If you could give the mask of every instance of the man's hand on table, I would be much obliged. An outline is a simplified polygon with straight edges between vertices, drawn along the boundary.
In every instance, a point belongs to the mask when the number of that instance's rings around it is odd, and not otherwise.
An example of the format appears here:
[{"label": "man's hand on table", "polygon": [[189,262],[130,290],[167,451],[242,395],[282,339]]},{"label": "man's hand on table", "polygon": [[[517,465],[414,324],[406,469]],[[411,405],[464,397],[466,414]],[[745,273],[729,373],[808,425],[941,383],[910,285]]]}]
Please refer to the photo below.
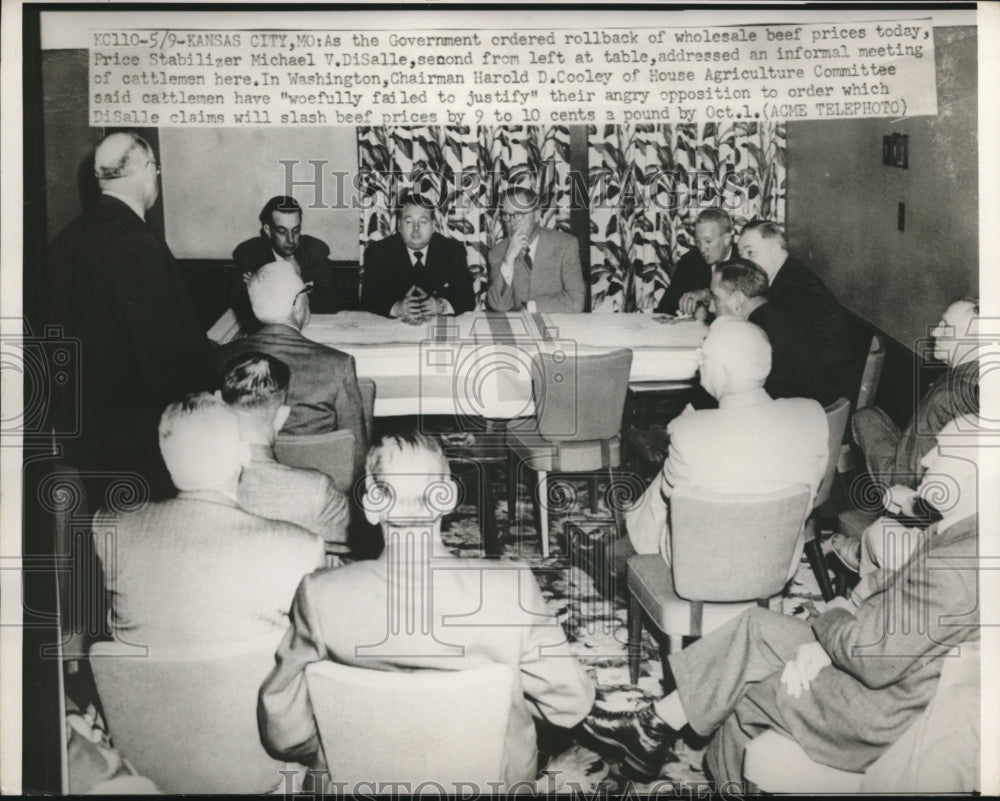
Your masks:
[{"label": "man's hand on table", "polygon": [[395,303],[390,311],[390,315],[412,325],[422,324],[427,317],[440,313],[441,301],[429,295],[422,288],[413,285],[403,298]]},{"label": "man's hand on table", "polygon": [[916,506],[919,496],[916,490],[902,485],[895,485],[886,490],[883,497],[883,506],[890,514],[911,517],[917,517],[921,512]]}]

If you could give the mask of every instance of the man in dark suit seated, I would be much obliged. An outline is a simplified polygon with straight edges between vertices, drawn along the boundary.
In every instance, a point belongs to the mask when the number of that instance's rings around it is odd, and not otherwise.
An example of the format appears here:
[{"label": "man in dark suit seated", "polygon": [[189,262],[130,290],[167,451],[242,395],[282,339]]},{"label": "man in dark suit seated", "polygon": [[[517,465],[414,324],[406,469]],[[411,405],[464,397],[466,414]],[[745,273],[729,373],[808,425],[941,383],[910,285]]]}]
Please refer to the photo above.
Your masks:
[{"label": "man in dark suit seated", "polygon": [[[706,753],[706,768],[716,787],[741,780],[744,745],[770,728],[797,742],[813,761],[845,771],[863,772],[904,734],[935,695],[944,662],[980,639],[976,508],[978,451],[961,432],[980,430],[974,418],[941,429],[935,449],[926,457],[928,474],[949,477],[956,491],[927,493],[955,509],[921,536],[902,565],[891,565],[874,572],[851,599],[835,598],[818,618],[808,621],[758,608],[752,608],[668,658],[677,690],[636,712],[622,714],[598,709],[583,723],[583,729],[616,752],[633,772],[645,776],[657,774],[677,733],[687,725],[701,736],[713,736]],[[947,733],[942,731],[928,757],[944,767],[957,757],[978,764],[978,755],[949,755]]]},{"label": "man in dark suit seated", "polygon": [[324,565],[323,540],[296,525],[262,518],[241,509],[237,503],[238,479],[250,458],[249,447],[242,441],[235,415],[220,398],[201,392],[165,408],[158,428],[162,457],[179,492],[176,498],[126,511],[103,511],[94,517],[94,540],[111,600],[109,618],[115,639],[138,645],[186,647],[244,641],[279,633],[286,626],[289,598],[303,576]]},{"label": "man in dark suit seated", "polygon": [[863,361],[863,355],[856,334],[839,302],[819,277],[789,254],[784,233],[776,223],[769,221],[754,221],[744,226],[739,237],[739,255],[759,265],[769,277],[768,301],[796,320],[805,333],[819,359],[826,397],[853,399],[857,393]]},{"label": "man in dark suit seated", "polygon": [[699,213],[694,228],[696,246],[683,255],[676,263],[671,281],[655,309],[655,313],[704,315],[710,299],[709,287],[715,266],[737,255],[733,242],[733,223],[727,212],[718,208],[708,208]]},{"label": "man in dark suit seated", "polygon": [[472,276],[468,267],[465,245],[434,231],[433,210],[429,203],[419,196],[407,193],[400,200],[396,233],[382,240],[368,244],[364,256],[361,297],[361,308],[379,315],[396,318],[409,322],[419,322],[428,316],[460,314],[474,309],[475,299]]},{"label": "man in dark suit seated", "polygon": [[311,308],[314,313],[325,314],[339,311],[329,257],[330,250],[325,242],[301,232],[303,212],[300,205],[294,198],[287,196],[274,196],[266,203],[259,215],[261,226],[260,235],[239,244],[232,253],[238,276],[232,292],[232,306],[244,331],[252,331],[259,325],[252,313],[246,291],[246,285],[253,273],[265,264],[283,260],[292,263],[304,281],[312,284]]},{"label": "man in dark suit seated", "polygon": [[506,236],[489,251],[489,287],[487,293],[487,305],[492,311],[565,312],[583,312],[586,301],[586,288],[581,268],[578,242],[572,235],[540,226],[539,199],[534,190],[515,186],[507,189],[503,198],[501,220]]},{"label": "man in dark suit seated", "polygon": [[824,386],[819,371],[818,360],[804,332],[795,319],[768,301],[768,278],[762,269],[752,262],[741,258],[723,262],[715,269],[711,283],[712,299],[710,309],[716,315],[745,319],[761,328],[767,336],[772,348],[772,366],[763,388],[773,398],[805,397],[816,400],[825,406],[834,401]]},{"label": "man in dark suit seated", "polygon": [[291,411],[281,431],[289,434],[312,435],[347,429],[354,433],[354,473],[359,476],[363,468],[367,441],[362,402],[358,387],[354,357],[306,338],[300,332],[310,321],[309,289],[294,267],[287,262],[274,262],[260,268],[250,279],[248,292],[252,310],[262,325],[256,333],[231,341],[218,349],[217,356],[220,374],[237,358],[251,352],[264,352],[284,362],[291,371],[288,399]]},{"label": "man in dark suit seated", "polygon": [[342,554],[347,550],[347,534],[350,512],[347,498],[334,487],[331,479],[319,471],[293,468],[276,462],[273,443],[292,409],[287,405],[290,371],[287,365],[268,354],[251,352],[239,357],[227,370],[222,380],[221,397],[236,414],[242,438],[251,448],[251,460],[241,474],[238,499],[241,507],[258,516],[294,523],[320,536],[329,544],[337,545]]},{"label": "man in dark suit seated", "polygon": [[[596,693],[587,672],[572,655],[561,626],[548,609],[529,567],[520,561],[489,562],[457,559],[441,541],[441,520],[458,501],[458,491],[440,447],[429,437],[411,432],[386,435],[368,454],[364,506],[369,521],[382,527],[387,547],[379,558],[313,574],[302,581],[292,603],[291,626],[278,649],[275,668],[264,681],[259,697],[258,718],[262,742],[274,757],[324,769],[323,757],[305,678],[307,665],[329,659],[350,666],[391,671],[429,670],[455,671],[492,663],[507,664],[514,673],[501,779],[508,786],[537,777],[537,750],[533,716],[567,729],[576,725],[591,708]],[[426,620],[427,628],[409,636],[399,621]],[[455,626],[448,622],[474,613],[476,622]],[[405,720],[381,721],[377,725],[407,726]]]}]

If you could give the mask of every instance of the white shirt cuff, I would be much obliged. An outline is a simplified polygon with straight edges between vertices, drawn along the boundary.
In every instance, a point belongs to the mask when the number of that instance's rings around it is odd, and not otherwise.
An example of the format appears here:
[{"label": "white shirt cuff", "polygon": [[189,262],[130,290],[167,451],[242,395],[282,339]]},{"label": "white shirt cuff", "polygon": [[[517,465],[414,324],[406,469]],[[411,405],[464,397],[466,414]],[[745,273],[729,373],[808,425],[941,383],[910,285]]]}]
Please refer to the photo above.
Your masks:
[{"label": "white shirt cuff", "polygon": [[533,300],[529,300],[526,304],[526,308],[529,313],[537,313],[537,303]]},{"label": "white shirt cuff", "polygon": [[509,265],[505,263],[502,263],[500,269],[501,275],[507,283],[508,285],[512,285],[513,273],[514,270],[513,265]]}]

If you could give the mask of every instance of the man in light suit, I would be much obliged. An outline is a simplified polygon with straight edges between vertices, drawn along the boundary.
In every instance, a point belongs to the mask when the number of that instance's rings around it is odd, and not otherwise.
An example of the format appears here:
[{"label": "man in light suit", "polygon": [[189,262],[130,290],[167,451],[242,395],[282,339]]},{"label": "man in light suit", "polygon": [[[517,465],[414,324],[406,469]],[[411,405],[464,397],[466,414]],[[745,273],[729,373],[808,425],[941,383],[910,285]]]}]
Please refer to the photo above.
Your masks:
[{"label": "man in light suit", "polygon": [[814,400],[799,398],[773,400],[763,388],[771,368],[771,349],[763,330],[746,321],[721,316],[713,323],[701,348],[699,381],[706,391],[719,401],[719,408],[686,412],[669,423],[669,453],[660,474],[646,490],[639,503],[625,514],[628,536],[615,541],[611,564],[620,571],[629,555],[659,553],[670,563],[668,500],[675,486],[693,486],[729,493],[766,493],[805,483],[816,493],[828,459],[828,429],[824,409]]},{"label": "man in light suit", "polygon": [[504,194],[501,218],[506,238],[495,245],[489,252],[489,285],[486,304],[492,311],[581,312],[585,308],[586,291],[580,263],[578,243],[574,237],[561,232],[539,227],[538,195],[528,188],[511,187]]},{"label": "man in light suit", "polygon": [[406,194],[400,200],[397,233],[367,246],[364,257],[361,307],[370,312],[411,322],[418,322],[427,316],[462,314],[476,307],[472,276],[468,267],[465,246],[460,242],[434,232],[433,208],[418,195]]},{"label": "man in light suit", "polygon": [[[507,785],[536,778],[537,749],[532,715],[567,729],[578,724],[594,701],[594,688],[585,670],[571,654],[560,625],[547,608],[528,566],[522,563],[456,559],[441,541],[441,519],[457,502],[457,490],[439,446],[424,435],[405,432],[384,437],[368,456],[364,506],[369,520],[382,526],[387,546],[380,558],[314,574],[302,581],[292,605],[291,626],[277,651],[275,667],[260,689],[258,716],[262,742],[273,756],[323,768],[324,762],[305,679],[307,665],[329,659],[345,664],[382,670],[461,670],[489,663],[506,663],[514,672],[502,778]],[[405,619],[430,620],[430,629],[418,644],[401,634],[395,614]],[[476,624],[448,625],[449,617],[474,614]],[[380,721],[380,725],[406,726],[406,721]]]},{"label": "man in light suit", "polygon": [[242,438],[250,446],[251,460],[241,474],[238,499],[241,507],[255,515],[296,524],[323,538],[331,552],[346,553],[350,512],[347,498],[333,486],[331,479],[319,471],[293,468],[277,462],[274,452],[275,438],[291,411],[287,403],[290,372],[286,364],[267,354],[250,352],[237,359],[226,372],[222,380],[221,397],[236,414]]},{"label": "man in light suit", "polygon": [[287,612],[294,589],[304,575],[324,565],[323,540],[298,526],[257,517],[239,508],[237,501],[239,476],[250,458],[249,447],[242,441],[235,414],[220,399],[203,392],[167,407],[160,420],[159,439],[164,461],[179,492],[176,498],[120,513],[102,512],[95,516],[94,537],[111,601],[109,615],[112,632],[118,640],[139,645],[184,647],[250,640],[281,630],[287,623]]},{"label": "man in light suit", "polygon": [[351,430],[354,434],[354,474],[361,475],[367,442],[361,396],[358,388],[354,357],[308,339],[300,333],[310,320],[309,289],[292,265],[285,262],[274,262],[259,269],[249,281],[248,290],[253,311],[263,325],[257,333],[234,340],[219,348],[217,355],[220,372],[225,369],[238,357],[250,352],[264,352],[284,362],[291,371],[288,399],[291,411],[282,429],[284,433],[305,435],[320,434],[338,430]]},{"label": "man in light suit", "polygon": [[338,311],[339,306],[335,290],[328,245],[320,239],[301,233],[303,213],[300,204],[291,196],[274,196],[266,203],[259,215],[261,226],[260,235],[239,244],[232,252],[237,274],[232,292],[231,304],[244,331],[255,331],[260,324],[253,315],[247,294],[247,284],[251,276],[262,266],[277,260],[284,260],[294,265],[304,281],[313,285],[311,307],[314,313],[328,314]]},{"label": "man in light suit", "polygon": [[[740,781],[745,743],[772,728],[798,743],[814,762],[860,774],[906,732],[934,696],[945,660],[979,640],[977,477],[978,451],[965,432],[981,430],[977,419],[972,415],[939,431],[936,447],[924,457],[928,476],[936,476],[927,498],[938,502],[945,517],[929,529],[900,569],[881,570],[870,577],[855,600],[836,598],[817,619],[806,621],[755,607],[668,658],[678,690],[635,713],[610,713],[597,709],[583,728],[617,753],[634,773],[656,775],[677,732],[687,724],[701,736],[714,735],[706,753],[706,768],[717,786]],[[947,733],[940,733],[924,758],[950,771],[956,759],[974,770],[980,755],[949,753]],[[948,478],[957,492],[940,492],[942,475]]]}]

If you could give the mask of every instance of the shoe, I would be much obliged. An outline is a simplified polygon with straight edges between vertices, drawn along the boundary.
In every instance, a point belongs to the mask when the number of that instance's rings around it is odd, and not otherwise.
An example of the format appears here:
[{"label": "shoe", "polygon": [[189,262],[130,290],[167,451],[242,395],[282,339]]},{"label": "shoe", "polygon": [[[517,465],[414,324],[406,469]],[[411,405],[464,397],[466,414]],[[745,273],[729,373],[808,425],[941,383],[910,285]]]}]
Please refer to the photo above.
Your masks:
[{"label": "shoe", "polygon": [[859,572],[862,543],[860,539],[840,533],[834,533],[830,540],[831,548],[844,565],[856,573]]},{"label": "shoe", "polygon": [[658,775],[670,752],[670,746],[677,733],[655,713],[654,706],[650,704],[639,712],[619,713],[605,712],[595,706],[582,724],[582,728],[595,740],[611,748],[619,758],[622,764],[632,771],[636,778],[649,781]]}]

